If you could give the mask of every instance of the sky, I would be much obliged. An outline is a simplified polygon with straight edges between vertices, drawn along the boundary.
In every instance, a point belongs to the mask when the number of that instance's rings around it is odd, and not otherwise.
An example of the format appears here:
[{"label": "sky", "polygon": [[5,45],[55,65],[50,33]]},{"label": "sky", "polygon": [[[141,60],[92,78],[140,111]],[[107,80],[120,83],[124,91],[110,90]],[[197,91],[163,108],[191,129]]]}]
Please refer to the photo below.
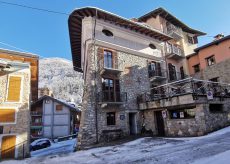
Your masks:
[{"label": "sky", "polygon": [[[139,17],[152,10],[158,7],[163,7],[183,22],[191,27],[207,33],[207,35],[199,38],[199,46],[207,43],[213,40],[213,36],[219,33],[226,35],[230,35],[230,12],[229,8],[230,4],[230,0],[0,0],[0,48],[16,50],[22,50],[33,53],[38,54],[41,58],[46,57],[59,57],[71,60],[71,53],[67,20],[68,20],[68,15],[64,15],[45,12],[35,10],[1,3],[2,1],[39,8],[66,13],[71,13],[76,8],[88,6],[95,6],[124,17],[127,18]],[[6,46],[6,44],[11,46]]]}]

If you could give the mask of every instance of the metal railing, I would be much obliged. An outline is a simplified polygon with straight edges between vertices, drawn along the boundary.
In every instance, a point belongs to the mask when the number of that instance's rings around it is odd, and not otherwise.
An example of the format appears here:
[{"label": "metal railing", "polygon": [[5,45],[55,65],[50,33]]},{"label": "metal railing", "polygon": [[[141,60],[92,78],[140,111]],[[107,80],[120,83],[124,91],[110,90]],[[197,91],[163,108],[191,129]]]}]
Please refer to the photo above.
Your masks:
[{"label": "metal railing", "polygon": [[182,36],[182,29],[172,24],[168,23],[167,24],[166,28],[167,30],[167,34],[171,36],[173,33],[176,33],[177,35]]},{"label": "metal railing", "polygon": [[168,71],[168,78],[169,82],[175,81],[182,80],[189,77],[189,76],[183,73],[174,71]]},{"label": "metal railing", "polygon": [[31,114],[32,116],[37,115],[42,115],[42,111],[31,111]]},{"label": "metal railing", "polygon": [[115,102],[113,103],[117,102],[120,103],[118,102],[122,103],[120,102],[126,102],[127,100],[127,94],[126,92],[122,92],[106,91],[101,91],[103,92],[99,92],[98,95],[98,102]]},{"label": "metal railing", "polygon": [[102,59],[99,60],[99,70],[106,69],[115,70],[119,70],[119,67],[122,63],[122,61],[120,61],[112,59],[111,62],[108,62],[104,61],[103,57]]},{"label": "metal railing", "polygon": [[203,80],[194,79],[190,77],[186,79],[158,86],[151,89],[150,93],[144,93],[138,96],[137,98],[137,102],[139,103],[143,103],[145,102],[158,100],[186,94],[192,94],[195,96],[207,96],[208,92],[211,92],[213,95],[213,97],[230,97],[230,84],[215,82]]},{"label": "metal railing", "polygon": [[179,47],[172,44],[167,43],[166,46],[166,53],[169,54],[174,54],[179,56],[184,57],[184,50],[183,52],[182,48]]},{"label": "metal railing", "polygon": [[149,78],[156,77],[165,77],[166,79],[166,70],[161,69],[157,69],[155,70],[148,70],[149,76]]}]

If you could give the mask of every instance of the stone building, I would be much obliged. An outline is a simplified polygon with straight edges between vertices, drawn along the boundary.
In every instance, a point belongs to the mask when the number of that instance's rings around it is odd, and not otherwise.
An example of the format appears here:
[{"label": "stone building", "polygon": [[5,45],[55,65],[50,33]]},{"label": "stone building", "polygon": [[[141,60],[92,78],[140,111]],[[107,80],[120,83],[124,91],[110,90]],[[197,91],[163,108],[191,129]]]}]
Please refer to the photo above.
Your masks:
[{"label": "stone building", "polygon": [[31,139],[32,141],[36,139],[42,138],[46,138],[55,139],[59,137],[62,137],[70,135],[76,133],[76,128],[79,128],[80,120],[80,110],[72,104],[63,101],[52,97],[50,96],[45,95],[39,99],[31,105]]},{"label": "stone building", "polygon": [[30,106],[31,102],[37,100],[38,76],[38,57],[32,54],[1,49],[0,52],[0,116],[0,159],[13,158],[21,158],[25,157],[29,155],[29,151],[30,121]]},{"label": "stone building", "polygon": [[[188,69],[185,56],[194,52],[193,49],[197,47],[197,37],[205,34],[189,27],[162,8],[157,9],[137,19],[128,20],[119,16],[97,8],[89,7],[73,10],[69,18],[69,27],[73,64],[75,70],[83,73],[85,85],[82,107],[82,113],[78,143],[80,149],[99,142],[109,141],[118,138],[134,134],[139,134],[144,129],[156,135],[185,136],[189,133],[182,130],[179,126],[175,127],[171,120],[180,113],[182,118],[190,115],[182,111],[176,111],[183,108],[183,104],[171,105],[166,107],[160,105],[166,96],[168,104],[179,101],[170,98],[173,96],[164,94],[167,92],[174,93],[174,92],[183,94],[185,90],[193,89],[191,85],[187,88],[188,84],[195,83],[199,89],[200,81],[193,82],[186,76]],[[197,107],[193,98],[194,94],[192,92],[188,92],[189,97],[186,105],[197,111],[201,115],[206,116],[207,105],[203,102],[201,106]],[[206,123],[201,119],[199,126],[203,126],[203,130],[199,135],[206,133]],[[197,123],[191,120],[191,124],[186,118],[182,124],[188,124],[192,126]],[[224,117],[223,122],[220,126],[225,126],[228,118]],[[168,83],[177,83],[174,85],[169,87]],[[156,103],[155,108],[148,103]],[[194,120],[194,110],[190,113]],[[192,131],[191,135],[197,135],[198,133]],[[186,81],[183,85],[177,81]],[[227,110],[227,106],[221,105],[225,110]],[[175,112],[168,111],[169,108]],[[168,122],[167,126],[163,124]],[[183,129],[187,128],[183,125]],[[217,128],[213,125],[213,129]]]},{"label": "stone building", "polygon": [[193,53],[187,56],[187,61],[189,69],[189,74],[194,77],[206,80],[210,80],[215,82],[230,83],[230,75],[229,77],[230,71],[230,35],[229,35],[225,37],[223,35],[219,34],[218,34],[213,41],[207,44],[202,46],[195,49],[195,53]]}]

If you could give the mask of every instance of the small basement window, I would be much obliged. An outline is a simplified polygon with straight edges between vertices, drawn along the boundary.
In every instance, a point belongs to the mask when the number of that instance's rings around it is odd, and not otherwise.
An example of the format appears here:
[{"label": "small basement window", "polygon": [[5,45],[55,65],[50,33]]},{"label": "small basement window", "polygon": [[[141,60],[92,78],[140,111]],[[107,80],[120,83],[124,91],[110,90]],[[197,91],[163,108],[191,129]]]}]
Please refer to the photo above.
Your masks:
[{"label": "small basement window", "polygon": [[220,113],[224,112],[223,108],[223,104],[209,104],[209,109],[210,113]]},{"label": "small basement window", "polygon": [[195,118],[195,108],[191,109],[184,109],[170,110],[169,112],[171,120],[172,119],[188,119]]},{"label": "small basement window", "polygon": [[156,46],[154,44],[150,43],[149,46],[151,49],[156,49]]},{"label": "small basement window", "polygon": [[102,32],[103,34],[109,37],[113,37],[113,33],[110,31],[106,29],[103,29]]}]

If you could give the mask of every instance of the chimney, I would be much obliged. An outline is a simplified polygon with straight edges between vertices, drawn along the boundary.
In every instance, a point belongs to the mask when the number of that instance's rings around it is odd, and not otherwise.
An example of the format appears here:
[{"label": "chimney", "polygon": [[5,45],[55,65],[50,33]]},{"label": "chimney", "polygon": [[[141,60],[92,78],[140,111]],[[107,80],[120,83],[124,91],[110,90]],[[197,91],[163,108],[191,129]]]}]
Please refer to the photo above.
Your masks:
[{"label": "chimney", "polygon": [[131,18],[130,20],[134,22],[138,22],[138,19],[136,18]]},{"label": "chimney", "polygon": [[218,35],[214,36],[214,41],[221,39],[225,36],[221,33],[222,34],[216,34]]}]

